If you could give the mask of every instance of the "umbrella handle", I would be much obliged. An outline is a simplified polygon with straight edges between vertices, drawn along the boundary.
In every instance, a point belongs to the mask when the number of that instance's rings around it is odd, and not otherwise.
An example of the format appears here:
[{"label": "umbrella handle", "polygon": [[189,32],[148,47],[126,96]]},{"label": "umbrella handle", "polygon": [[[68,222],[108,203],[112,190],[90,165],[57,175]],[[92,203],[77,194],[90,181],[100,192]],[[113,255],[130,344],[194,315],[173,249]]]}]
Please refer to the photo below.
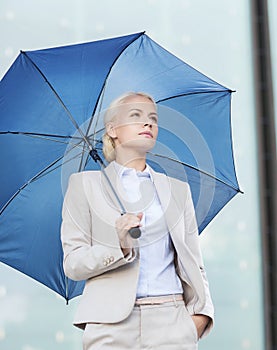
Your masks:
[{"label": "umbrella handle", "polygon": [[[141,231],[139,226],[135,226],[137,227],[133,227],[128,230],[128,232],[132,238],[137,239],[141,236]],[[122,215],[126,214],[126,211],[124,211],[120,214]]]},{"label": "umbrella handle", "polygon": [[130,228],[128,232],[132,238],[136,239],[140,237],[141,235],[141,231],[139,227],[138,226],[136,227],[132,227],[131,230]]}]

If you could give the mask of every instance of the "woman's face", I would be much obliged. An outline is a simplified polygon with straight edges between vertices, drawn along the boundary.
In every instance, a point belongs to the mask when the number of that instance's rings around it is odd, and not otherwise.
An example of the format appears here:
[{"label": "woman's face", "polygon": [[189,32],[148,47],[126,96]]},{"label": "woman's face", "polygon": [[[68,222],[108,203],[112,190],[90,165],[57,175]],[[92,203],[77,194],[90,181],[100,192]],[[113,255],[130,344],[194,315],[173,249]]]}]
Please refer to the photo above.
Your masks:
[{"label": "woman's face", "polygon": [[108,127],[107,132],[114,140],[116,147],[119,146],[126,148],[131,148],[139,152],[146,152],[154,147],[158,133],[158,117],[155,105],[146,97],[140,96],[133,96],[126,99],[127,100],[117,108],[116,116],[114,120]]}]

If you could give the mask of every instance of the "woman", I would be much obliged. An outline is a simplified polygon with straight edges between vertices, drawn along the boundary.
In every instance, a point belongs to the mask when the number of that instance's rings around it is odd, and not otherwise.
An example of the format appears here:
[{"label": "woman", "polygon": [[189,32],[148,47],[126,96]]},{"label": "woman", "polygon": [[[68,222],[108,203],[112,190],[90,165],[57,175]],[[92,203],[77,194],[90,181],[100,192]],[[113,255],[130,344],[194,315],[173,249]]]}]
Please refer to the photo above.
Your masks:
[{"label": "woman", "polygon": [[[127,93],[114,101],[106,112],[105,119],[106,133],[103,138],[103,151],[106,158],[110,163],[105,170],[106,174],[128,212],[122,215],[116,198],[103,173],[99,171],[88,171],[71,175],[63,207],[63,220],[61,234],[64,253],[64,269],[67,276],[74,280],[86,280],[85,288],[73,323],[84,330],[83,341],[83,350],[105,349],[155,349],[196,350],[199,338],[208,333],[213,323],[213,308],[198,241],[198,232],[190,190],[188,184],[153,171],[146,163],[146,153],[154,147],[158,132],[158,117],[155,103],[151,96],[143,93]],[[133,240],[128,231],[138,226],[141,230],[141,237]]]}]

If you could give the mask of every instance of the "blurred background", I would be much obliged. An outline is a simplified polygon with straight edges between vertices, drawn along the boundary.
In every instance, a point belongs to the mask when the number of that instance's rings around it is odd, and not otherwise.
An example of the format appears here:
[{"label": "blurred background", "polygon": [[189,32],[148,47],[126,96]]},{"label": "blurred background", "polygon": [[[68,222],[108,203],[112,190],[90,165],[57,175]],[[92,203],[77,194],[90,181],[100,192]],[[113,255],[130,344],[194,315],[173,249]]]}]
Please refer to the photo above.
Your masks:
[{"label": "blurred background", "polygon": [[[216,311],[215,328],[209,337],[200,342],[199,348],[209,350],[221,349],[228,350],[238,350],[242,349],[261,350],[266,349],[264,306],[262,235],[260,216],[257,136],[255,111],[254,66],[251,18],[251,0],[141,0],[137,1],[128,0],[0,0],[0,79],[4,75],[21,50],[25,51],[91,41],[143,31],[154,40],[190,65],[227,87],[237,91],[233,94],[232,113],[233,143],[237,173],[240,186],[245,193],[237,195],[221,212],[200,236],[201,244]],[[78,297],[66,306],[65,301],[40,284],[0,263],[0,350],[80,350],[82,333],[71,325],[78,301]],[[273,76],[273,84],[277,82],[277,2],[272,0],[268,4]],[[275,85],[274,94],[276,100],[277,89]]]}]

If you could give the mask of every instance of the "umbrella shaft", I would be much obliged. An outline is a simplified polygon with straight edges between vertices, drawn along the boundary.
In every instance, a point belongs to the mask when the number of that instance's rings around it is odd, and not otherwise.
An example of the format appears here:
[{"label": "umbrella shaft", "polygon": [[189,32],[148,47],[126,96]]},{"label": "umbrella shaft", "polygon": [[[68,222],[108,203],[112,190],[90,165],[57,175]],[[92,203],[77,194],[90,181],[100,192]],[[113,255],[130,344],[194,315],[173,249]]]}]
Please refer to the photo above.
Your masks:
[{"label": "umbrella shaft", "polygon": [[[101,167],[102,172],[104,175],[116,199],[120,207],[121,211],[121,215],[127,214],[126,213],[126,211],[121,201],[112,184],[105,170],[105,165],[103,161],[99,155],[96,149],[92,149],[89,153],[95,162],[99,162]],[[133,227],[128,231],[132,238],[136,239],[140,237],[141,236],[141,232],[139,227]]]}]

